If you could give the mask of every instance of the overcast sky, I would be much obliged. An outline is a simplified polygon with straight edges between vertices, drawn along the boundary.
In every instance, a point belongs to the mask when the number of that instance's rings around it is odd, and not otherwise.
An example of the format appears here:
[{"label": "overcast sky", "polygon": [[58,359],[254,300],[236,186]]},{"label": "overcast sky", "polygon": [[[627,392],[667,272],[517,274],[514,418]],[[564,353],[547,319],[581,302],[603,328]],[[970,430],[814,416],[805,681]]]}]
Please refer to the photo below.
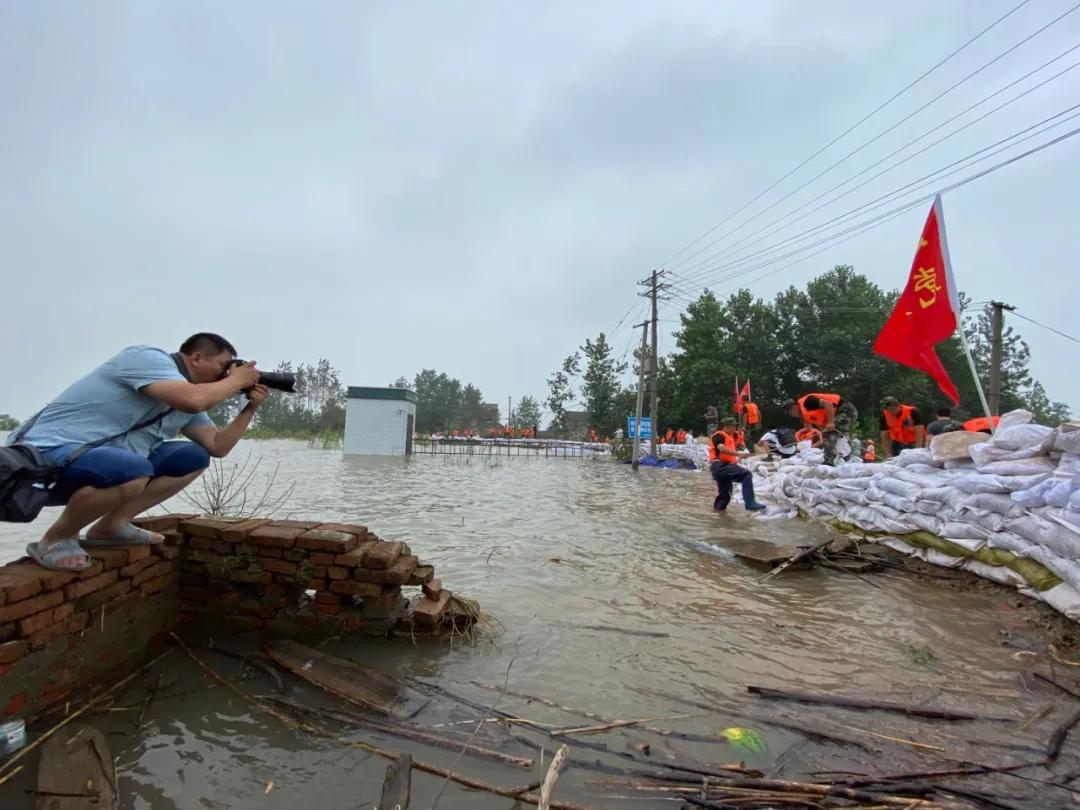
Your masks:
[{"label": "overcast sky", "polygon": [[[381,385],[429,366],[478,385],[489,400],[545,395],[545,378],[585,337],[612,330],[637,299],[635,282],[838,135],[1020,1],[992,2],[567,2],[527,3],[65,2],[0,2],[0,301],[0,411],[23,417],[126,344],[145,343],[173,349],[192,331],[218,330],[263,366],[328,357],[351,385]],[[845,262],[888,288],[904,284],[926,205],[841,244],[840,235],[805,253],[720,281],[722,274],[752,268],[787,251],[753,254],[1080,103],[1080,68],[1070,72],[773,237],[765,226],[1080,42],[1080,11],[1068,16],[731,236],[728,232],[1065,11],[1072,0],[1033,0],[685,255],[716,237],[728,237],[695,260],[673,266],[684,289],[728,291],[744,282],[763,297]],[[974,301],[1001,298],[1042,323],[1080,335],[1079,218],[1080,140],[1079,136],[949,193],[945,209],[955,274]],[[1077,344],[1028,323],[1012,320],[1032,346],[1032,368],[1052,396],[1080,411]],[[836,195],[1078,61],[1080,48],[839,190]],[[1079,126],[1061,118],[1058,127],[938,183],[942,186]],[[693,266],[724,247],[745,263],[707,276]],[[662,350],[673,347],[679,301],[665,305]],[[633,311],[611,338],[619,354],[627,350]],[[886,206],[849,220],[861,224]]]}]

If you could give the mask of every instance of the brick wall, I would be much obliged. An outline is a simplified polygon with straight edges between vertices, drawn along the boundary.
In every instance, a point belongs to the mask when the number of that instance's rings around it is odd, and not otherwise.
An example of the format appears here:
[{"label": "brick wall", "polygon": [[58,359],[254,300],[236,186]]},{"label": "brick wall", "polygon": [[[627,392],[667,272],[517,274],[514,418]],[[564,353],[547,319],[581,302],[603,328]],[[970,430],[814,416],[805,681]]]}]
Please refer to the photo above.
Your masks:
[{"label": "brick wall", "polygon": [[[51,572],[26,559],[0,567],[0,718],[34,716],[80,690],[108,683],[135,668],[161,645],[178,625],[186,632],[255,632],[315,639],[356,632],[384,635],[406,622],[411,630],[438,630],[449,618],[450,594],[403,541],[383,541],[362,525],[261,519],[223,520],[184,515],[138,519],[137,524],[166,536],[164,546],[86,549],[94,561],[92,569],[81,573]],[[409,585],[420,589],[408,602],[401,590]]]}]

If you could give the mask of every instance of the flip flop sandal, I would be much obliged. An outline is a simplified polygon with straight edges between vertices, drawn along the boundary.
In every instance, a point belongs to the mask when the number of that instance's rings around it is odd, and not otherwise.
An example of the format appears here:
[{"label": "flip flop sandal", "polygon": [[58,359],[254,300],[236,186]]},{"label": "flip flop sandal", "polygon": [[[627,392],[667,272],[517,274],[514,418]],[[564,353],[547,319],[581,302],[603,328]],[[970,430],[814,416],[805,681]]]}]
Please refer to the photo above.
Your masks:
[{"label": "flip flop sandal", "polygon": [[117,546],[160,545],[165,541],[153,539],[153,533],[127,523],[111,538],[82,538],[83,545],[87,547]]},{"label": "flip flop sandal", "polygon": [[[27,545],[26,553],[37,563],[48,570],[75,572],[85,571],[92,567],[93,563],[86,551],[81,546],[77,538],[68,538],[53,543],[43,548],[39,542],[34,542]],[[63,565],[59,563],[60,558],[80,556],[87,558],[83,565]]]}]

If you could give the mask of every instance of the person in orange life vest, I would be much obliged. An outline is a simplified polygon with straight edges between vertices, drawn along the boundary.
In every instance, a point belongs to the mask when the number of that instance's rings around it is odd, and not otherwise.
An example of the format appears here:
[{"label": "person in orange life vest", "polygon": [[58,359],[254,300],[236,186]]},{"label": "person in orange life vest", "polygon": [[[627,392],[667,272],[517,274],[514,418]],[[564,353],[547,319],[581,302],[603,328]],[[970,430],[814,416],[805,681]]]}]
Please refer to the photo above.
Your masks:
[{"label": "person in orange life vest", "polygon": [[597,431],[594,429],[590,429],[589,436],[589,442],[595,442],[599,441]]},{"label": "person in orange life vest", "polygon": [[875,448],[872,439],[867,439],[866,446],[863,456],[863,462],[874,462],[877,460]]},{"label": "person in orange life vest", "polygon": [[897,398],[889,396],[881,401],[882,410],[880,420],[880,440],[883,458],[888,458],[905,449],[919,448],[925,446],[925,428],[923,419],[914,406],[901,404]]},{"label": "person in orange life vest", "polygon": [[747,511],[758,511],[767,508],[755,500],[752,473],[747,469],[738,465],[739,451],[736,442],[736,420],[730,417],[723,420],[721,429],[710,437],[710,472],[718,487],[718,493],[714,501],[714,510],[725,511],[731,500],[733,485],[738,482],[741,486],[744,505]]},{"label": "person in orange life vest", "polygon": [[816,448],[821,446],[823,442],[822,432],[812,427],[804,427],[794,434],[796,442],[807,441],[811,441],[811,447]]},{"label": "person in orange life vest", "polygon": [[676,444],[685,444],[686,438],[686,433],[685,429],[679,429],[676,434],[675,439]]},{"label": "person in orange life vest", "polygon": [[[985,417],[979,417],[968,420],[963,423],[963,430],[970,432],[983,432],[988,434],[992,433],[991,426],[991,421]],[[1000,416],[993,416],[992,421],[993,427],[996,428],[1000,422]]]},{"label": "person in orange life vest", "polygon": [[664,435],[664,444],[670,444],[674,443],[675,435],[673,429],[669,428]]},{"label": "person in orange life vest", "polygon": [[742,396],[742,415],[745,426],[749,432],[756,432],[761,422],[760,410],[757,404],[750,401],[749,397]]},{"label": "person in orange life vest", "polygon": [[858,411],[850,401],[842,399],[838,394],[814,392],[803,396],[797,400],[786,400],[782,407],[789,416],[801,419],[804,427],[812,427],[821,431],[823,439],[822,444],[825,465],[835,466],[840,439],[849,436],[851,429],[858,421]]}]

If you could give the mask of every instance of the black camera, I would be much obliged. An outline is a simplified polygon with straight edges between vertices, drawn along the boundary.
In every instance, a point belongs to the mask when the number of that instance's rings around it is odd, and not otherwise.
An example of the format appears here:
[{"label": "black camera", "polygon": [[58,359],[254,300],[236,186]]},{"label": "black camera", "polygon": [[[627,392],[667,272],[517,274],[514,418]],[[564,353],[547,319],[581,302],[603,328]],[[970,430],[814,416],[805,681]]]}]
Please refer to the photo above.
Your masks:
[{"label": "black camera", "polygon": [[[295,393],[295,386],[296,378],[295,374],[286,372],[273,372],[259,371],[259,384],[263,385],[269,388],[289,393]],[[231,365],[238,366],[245,365],[247,361],[240,359],[235,359]]]}]

